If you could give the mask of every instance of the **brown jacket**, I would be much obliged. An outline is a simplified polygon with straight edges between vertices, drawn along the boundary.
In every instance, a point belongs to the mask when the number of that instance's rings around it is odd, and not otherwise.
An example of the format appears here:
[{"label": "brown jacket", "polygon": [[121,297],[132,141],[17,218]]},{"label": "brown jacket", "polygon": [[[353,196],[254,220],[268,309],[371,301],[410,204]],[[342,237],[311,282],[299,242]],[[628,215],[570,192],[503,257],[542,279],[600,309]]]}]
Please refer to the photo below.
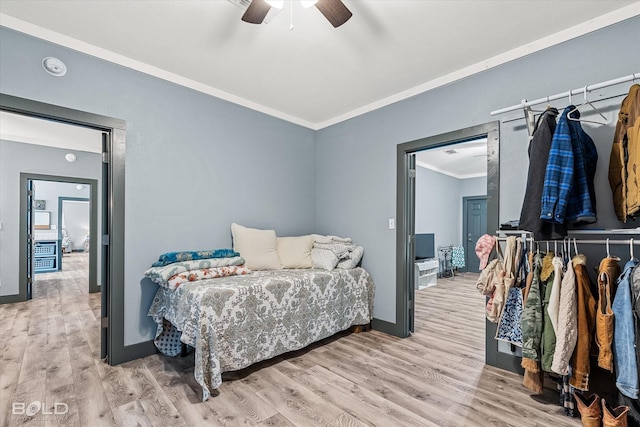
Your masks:
[{"label": "brown jacket", "polygon": [[[616,127],[609,164],[609,180],[613,195],[613,201],[616,214],[619,220],[625,222],[629,216],[634,216],[640,212],[640,85],[636,84],[631,87],[627,96],[622,102]],[[625,147],[628,155],[625,160]]]},{"label": "brown jacket", "polygon": [[598,277],[598,290],[599,294],[596,318],[596,341],[599,350],[598,355],[598,366],[613,372],[613,359],[612,348],[614,329],[614,317],[611,305],[615,294],[616,286],[616,282],[621,272],[619,263],[620,259],[616,257],[606,257],[600,262]]},{"label": "brown jacket", "polygon": [[596,301],[591,292],[591,284],[586,265],[586,259],[584,255],[576,255],[572,261],[576,278],[577,304],[577,342],[571,359],[572,375],[569,381],[570,385],[580,390],[585,391],[589,389],[590,360],[589,356],[595,329],[596,315]]}]

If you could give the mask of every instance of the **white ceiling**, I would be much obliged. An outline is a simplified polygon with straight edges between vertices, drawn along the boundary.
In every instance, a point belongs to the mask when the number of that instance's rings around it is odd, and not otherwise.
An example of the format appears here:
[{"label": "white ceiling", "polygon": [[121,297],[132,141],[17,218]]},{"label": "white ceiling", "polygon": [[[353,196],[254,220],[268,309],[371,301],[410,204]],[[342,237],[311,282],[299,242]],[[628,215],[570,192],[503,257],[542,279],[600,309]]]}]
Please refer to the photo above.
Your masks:
[{"label": "white ceiling", "polygon": [[487,138],[482,138],[471,141],[424,150],[416,153],[416,165],[459,179],[475,178],[487,175]]},{"label": "white ceiling", "polygon": [[0,139],[5,140],[72,150],[98,153],[102,153],[102,133],[97,130],[41,119],[5,112],[0,112]]},{"label": "white ceiling", "polygon": [[[315,8],[305,9],[293,1],[293,31],[289,31],[290,13],[289,5],[268,24],[254,25],[240,21],[243,10],[226,0],[130,1],[3,0],[0,4],[0,25],[11,28],[172,81],[313,129],[319,129],[611,24],[640,14],[640,2],[611,0],[592,1],[464,0],[423,1],[419,0],[343,0],[354,16],[340,28],[334,29]],[[69,74],[83,71],[70,69]]]}]

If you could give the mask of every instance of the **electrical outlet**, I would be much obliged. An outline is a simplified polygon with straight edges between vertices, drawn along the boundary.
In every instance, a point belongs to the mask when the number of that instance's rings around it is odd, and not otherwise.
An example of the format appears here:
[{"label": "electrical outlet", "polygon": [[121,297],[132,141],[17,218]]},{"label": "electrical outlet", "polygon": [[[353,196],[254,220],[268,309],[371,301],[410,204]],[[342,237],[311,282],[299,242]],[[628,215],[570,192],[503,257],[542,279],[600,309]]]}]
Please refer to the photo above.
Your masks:
[{"label": "electrical outlet", "polygon": [[390,218],[388,221],[388,228],[391,230],[395,229],[395,220],[394,218]]}]

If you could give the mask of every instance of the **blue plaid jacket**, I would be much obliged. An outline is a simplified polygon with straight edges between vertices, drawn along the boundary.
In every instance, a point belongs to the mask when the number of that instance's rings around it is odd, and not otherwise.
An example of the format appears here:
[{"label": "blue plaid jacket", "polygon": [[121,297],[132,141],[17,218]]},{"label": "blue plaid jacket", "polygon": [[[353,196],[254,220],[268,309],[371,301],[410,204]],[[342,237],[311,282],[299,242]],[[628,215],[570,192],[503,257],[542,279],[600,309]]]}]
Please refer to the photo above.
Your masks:
[{"label": "blue plaid jacket", "polygon": [[[542,197],[541,219],[553,222],[562,223],[567,222],[574,223],[579,222],[592,223],[596,221],[596,206],[594,184],[594,179],[598,156],[597,151],[592,139],[584,132],[579,121],[570,120],[566,117],[575,107],[571,105],[564,110],[558,122],[553,138],[546,169]],[[574,118],[579,118],[581,114],[577,111],[570,116]]]}]

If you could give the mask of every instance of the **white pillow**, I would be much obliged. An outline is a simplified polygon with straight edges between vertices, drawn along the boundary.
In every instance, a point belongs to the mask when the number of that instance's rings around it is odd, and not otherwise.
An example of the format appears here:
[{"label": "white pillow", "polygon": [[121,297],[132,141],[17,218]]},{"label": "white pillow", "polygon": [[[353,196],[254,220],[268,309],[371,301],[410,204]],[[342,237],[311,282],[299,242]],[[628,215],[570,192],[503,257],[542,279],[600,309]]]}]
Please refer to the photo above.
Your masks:
[{"label": "white pillow", "polygon": [[280,260],[278,255],[276,234],[274,230],[264,230],[249,228],[233,223],[231,227],[234,251],[239,252],[245,260],[245,266],[252,270],[276,270],[280,268]]},{"label": "white pillow", "polygon": [[277,237],[277,249],[280,260],[281,268],[298,269],[307,269],[313,267],[311,256],[311,252],[314,242],[314,237],[310,235],[294,237]]},{"label": "white pillow", "polygon": [[325,249],[316,248],[314,247],[311,252],[311,255],[313,264],[313,268],[320,268],[328,271],[332,271],[338,263],[339,261],[337,257],[331,250]]}]

